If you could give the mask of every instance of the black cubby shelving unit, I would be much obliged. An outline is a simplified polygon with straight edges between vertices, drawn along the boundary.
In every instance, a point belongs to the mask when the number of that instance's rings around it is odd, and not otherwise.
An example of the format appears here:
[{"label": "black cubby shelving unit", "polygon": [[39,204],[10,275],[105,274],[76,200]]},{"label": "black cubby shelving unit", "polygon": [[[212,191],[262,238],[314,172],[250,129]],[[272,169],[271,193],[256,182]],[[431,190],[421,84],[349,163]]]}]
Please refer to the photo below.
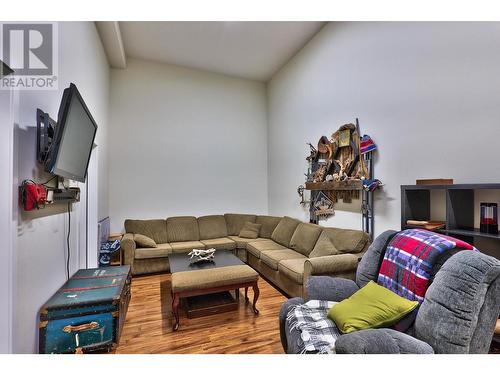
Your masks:
[{"label": "black cubby shelving unit", "polygon": [[495,234],[483,233],[474,227],[475,205],[475,193],[479,190],[500,190],[500,183],[484,183],[480,184],[462,184],[440,185],[401,185],[401,229],[406,229],[411,227],[406,224],[407,220],[431,220],[431,190],[440,190],[445,192],[446,206],[445,219],[445,228],[436,231],[474,243],[474,239],[479,238],[487,238],[500,240],[500,234]]}]

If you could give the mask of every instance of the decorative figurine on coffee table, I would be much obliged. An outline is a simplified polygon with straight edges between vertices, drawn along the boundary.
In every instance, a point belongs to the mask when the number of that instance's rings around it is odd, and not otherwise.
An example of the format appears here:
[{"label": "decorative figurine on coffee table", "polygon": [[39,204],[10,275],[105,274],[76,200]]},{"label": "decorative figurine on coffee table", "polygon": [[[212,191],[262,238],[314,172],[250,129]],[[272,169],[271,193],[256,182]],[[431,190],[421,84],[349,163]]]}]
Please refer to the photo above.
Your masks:
[{"label": "decorative figurine on coffee table", "polygon": [[194,249],[189,253],[187,254],[190,256],[191,260],[192,263],[203,262],[209,262],[213,261],[215,255],[216,249],[212,248],[210,249]]}]

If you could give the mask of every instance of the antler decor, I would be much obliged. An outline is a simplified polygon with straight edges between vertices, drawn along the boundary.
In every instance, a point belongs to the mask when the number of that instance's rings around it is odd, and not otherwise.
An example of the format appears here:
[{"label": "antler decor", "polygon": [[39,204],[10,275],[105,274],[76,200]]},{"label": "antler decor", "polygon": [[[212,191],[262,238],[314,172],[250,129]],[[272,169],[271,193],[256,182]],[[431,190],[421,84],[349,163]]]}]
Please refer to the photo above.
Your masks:
[{"label": "antler decor", "polygon": [[189,253],[188,254],[192,260],[192,263],[194,263],[202,261],[213,261],[216,250],[216,249],[212,248],[204,250],[205,249],[194,249]]}]

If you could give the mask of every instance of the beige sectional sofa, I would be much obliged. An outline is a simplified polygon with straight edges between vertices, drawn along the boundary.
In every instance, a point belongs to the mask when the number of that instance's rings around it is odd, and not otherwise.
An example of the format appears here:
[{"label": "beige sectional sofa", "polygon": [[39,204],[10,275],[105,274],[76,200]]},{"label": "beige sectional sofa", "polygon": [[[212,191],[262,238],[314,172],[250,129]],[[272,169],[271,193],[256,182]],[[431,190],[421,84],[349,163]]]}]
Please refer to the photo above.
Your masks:
[{"label": "beige sectional sofa", "polygon": [[[125,233],[122,242],[125,264],[131,265],[132,273],[136,275],[156,272],[169,271],[168,255],[174,253],[188,253],[194,248],[215,248],[235,251],[238,256],[276,286],[290,296],[304,296],[304,284],[310,275],[330,275],[349,278],[354,278],[358,262],[370,244],[368,235],[362,231],[323,227],[288,217],[279,217],[262,215],[226,214],[198,217],[186,216],[155,220],[125,220]],[[246,222],[261,224],[257,238],[246,238],[238,236]],[[135,234],[141,234],[154,240],[158,246],[150,248],[139,248],[134,239]]]}]

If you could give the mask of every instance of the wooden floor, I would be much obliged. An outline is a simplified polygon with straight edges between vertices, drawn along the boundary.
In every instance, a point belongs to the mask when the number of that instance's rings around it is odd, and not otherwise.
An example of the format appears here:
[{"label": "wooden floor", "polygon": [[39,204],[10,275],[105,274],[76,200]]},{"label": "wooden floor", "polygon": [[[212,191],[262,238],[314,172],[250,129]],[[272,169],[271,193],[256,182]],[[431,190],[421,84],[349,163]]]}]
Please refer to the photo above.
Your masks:
[{"label": "wooden floor", "polygon": [[[172,332],[172,321],[170,273],[150,276],[134,277],[132,281],[132,296],[121,337],[120,343],[115,352],[120,354],[125,353],[155,353],[174,354],[187,353],[191,354],[202,353],[215,353],[219,354],[230,353],[283,353],[279,335],[278,317],[280,307],[286,298],[263,279],[259,279],[260,296],[256,306],[260,311],[260,315],[254,315],[250,305],[245,305],[244,297],[240,297],[240,305],[238,311],[228,312],[195,319],[188,319],[183,309],[180,313],[180,329],[176,332]],[[249,289],[249,299],[253,300],[253,292]]]}]

